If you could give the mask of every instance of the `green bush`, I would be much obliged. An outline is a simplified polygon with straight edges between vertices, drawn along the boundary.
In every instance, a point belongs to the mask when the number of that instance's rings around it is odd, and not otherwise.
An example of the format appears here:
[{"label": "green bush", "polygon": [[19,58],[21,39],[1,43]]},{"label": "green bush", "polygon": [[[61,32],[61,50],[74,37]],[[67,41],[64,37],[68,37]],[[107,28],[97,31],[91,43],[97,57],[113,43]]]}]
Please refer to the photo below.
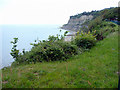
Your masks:
[{"label": "green bush", "polygon": [[65,43],[65,42],[62,44],[61,45],[66,56],[66,58],[71,57],[69,56],[76,55],[78,52],[78,47],[75,45],[70,44],[72,43]]},{"label": "green bush", "polygon": [[63,41],[59,40],[54,42],[48,41],[39,43],[39,45],[33,47],[30,51],[26,52],[24,53],[26,54],[20,54],[18,58],[18,62],[21,63],[31,63],[35,62],[33,63],[39,62],[48,61],[46,62],[51,61],[65,60],[69,58],[73,55],[77,54],[78,50],[78,47],[75,45],[71,45],[73,44]]},{"label": "green bush", "polygon": [[53,46],[51,45],[50,47],[46,49],[46,55],[47,59],[45,60],[50,61],[57,61],[63,59],[64,55],[65,55],[62,49],[63,48],[58,47],[60,46],[55,45]]},{"label": "green bush", "polygon": [[77,45],[77,46],[85,49],[89,49],[93,46],[95,45],[96,41],[95,35],[94,37],[93,34],[89,33],[91,32],[85,33],[81,32],[81,34],[76,36],[74,40],[75,45]]},{"label": "green bush", "polygon": [[117,25],[111,22],[109,22],[103,21],[102,23],[96,26],[96,29],[95,27],[93,31],[96,30],[96,34],[95,32],[96,38],[98,40],[104,40],[102,39],[106,38],[106,36],[113,32],[117,31],[118,29]]},{"label": "green bush", "polygon": [[60,40],[58,36],[56,38],[53,34],[52,36],[50,35],[48,39],[48,40],[53,42],[59,40]]}]

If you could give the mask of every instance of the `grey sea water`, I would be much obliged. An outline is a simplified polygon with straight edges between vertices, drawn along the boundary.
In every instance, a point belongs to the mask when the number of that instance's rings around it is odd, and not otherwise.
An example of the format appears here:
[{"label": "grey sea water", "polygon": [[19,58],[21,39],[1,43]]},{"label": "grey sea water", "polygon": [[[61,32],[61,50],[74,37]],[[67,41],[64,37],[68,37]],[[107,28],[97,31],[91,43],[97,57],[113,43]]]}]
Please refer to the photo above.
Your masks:
[{"label": "grey sea water", "polygon": [[30,50],[32,46],[29,44],[35,41],[36,39],[43,40],[48,40],[46,39],[50,36],[48,35],[54,35],[59,34],[63,35],[65,31],[66,30],[62,30],[62,32],[60,32],[60,28],[58,28],[62,25],[1,25],[0,28],[0,40],[1,38],[0,43],[0,64],[2,68],[7,66],[12,65],[10,64],[14,61],[10,54],[12,46],[12,44],[10,43],[13,39],[13,38],[17,37],[19,39],[18,42],[18,47],[17,47],[21,52],[23,48],[24,49],[27,51],[29,51]]}]

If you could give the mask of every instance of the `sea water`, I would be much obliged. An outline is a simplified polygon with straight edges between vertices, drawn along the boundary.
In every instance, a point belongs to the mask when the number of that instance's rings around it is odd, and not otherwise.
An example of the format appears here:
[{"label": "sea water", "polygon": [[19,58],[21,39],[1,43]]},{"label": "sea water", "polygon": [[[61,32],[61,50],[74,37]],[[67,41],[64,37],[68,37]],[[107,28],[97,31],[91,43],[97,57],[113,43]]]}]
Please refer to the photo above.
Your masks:
[{"label": "sea water", "polygon": [[9,42],[13,41],[13,38],[17,38],[19,39],[17,45],[18,45],[17,47],[21,52],[24,48],[27,52],[28,51],[33,47],[29,44],[32,43],[36,40],[38,39],[39,40],[47,40],[49,36],[50,35],[54,35],[58,34],[63,35],[65,31],[66,30],[62,30],[60,33],[60,28],[58,28],[62,25],[0,25],[0,40],[1,38],[0,43],[0,66],[1,64],[0,69],[2,66],[2,68],[7,66],[11,65],[11,64],[14,60],[10,54],[12,48],[12,44]]}]

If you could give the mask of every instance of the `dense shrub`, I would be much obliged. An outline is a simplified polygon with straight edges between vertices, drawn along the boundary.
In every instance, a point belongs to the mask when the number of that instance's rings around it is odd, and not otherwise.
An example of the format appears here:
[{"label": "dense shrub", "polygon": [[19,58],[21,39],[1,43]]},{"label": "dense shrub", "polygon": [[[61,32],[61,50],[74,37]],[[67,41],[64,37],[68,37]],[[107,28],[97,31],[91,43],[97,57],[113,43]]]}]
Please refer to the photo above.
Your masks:
[{"label": "dense shrub", "polygon": [[73,55],[77,54],[78,50],[78,47],[75,45],[71,45],[73,44],[63,41],[59,40],[57,41],[52,41],[54,42],[49,41],[41,42],[40,44],[40,41],[38,45],[37,43],[30,51],[23,53],[25,54],[20,54],[17,61],[18,65],[20,63],[30,63],[35,62],[33,63],[46,61],[49,62],[47,61],[52,61],[65,60],[69,58]]},{"label": "dense shrub", "polygon": [[71,44],[73,43],[62,41],[64,42],[56,42],[56,44],[57,44],[62,48],[64,53],[65,53],[65,58],[69,58],[70,56],[78,54],[78,49],[77,45]]},{"label": "dense shrub", "polygon": [[19,49],[18,51],[16,47],[17,47],[18,38],[12,38],[15,40],[10,42],[14,45],[13,46],[11,50],[11,54],[10,52],[11,55],[15,60],[16,61],[19,55]]},{"label": "dense shrub", "polygon": [[101,11],[103,18],[104,19],[108,19],[109,20],[113,19],[118,18],[118,7],[114,8],[106,9],[102,11]]},{"label": "dense shrub", "polygon": [[46,55],[47,59],[45,60],[50,61],[55,61],[63,59],[63,58],[65,55],[62,49],[63,48],[61,48],[58,46],[52,46],[46,49]]},{"label": "dense shrub", "polygon": [[102,39],[106,38],[106,36],[113,32],[117,31],[118,29],[117,25],[111,22],[109,22],[103,21],[103,22],[95,27],[94,30],[91,31],[97,30],[96,31],[96,33],[95,33],[97,41],[98,40],[104,40]]},{"label": "dense shrub", "polygon": [[91,32],[85,33],[81,32],[81,34],[76,36],[74,40],[74,43],[79,47],[86,49],[90,49],[91,47],[95,45],[96,41],[95,35],[94,37],[93,34],[89,33]]},{"label": "dense shrub", "polygon": [[73,55],[77,54],[78,51],[76,50],[78,49],[76,45],[72,45],[67,44],[63,45],[63,50],[65,53],[66,54],[69,56],[69,55]]}]

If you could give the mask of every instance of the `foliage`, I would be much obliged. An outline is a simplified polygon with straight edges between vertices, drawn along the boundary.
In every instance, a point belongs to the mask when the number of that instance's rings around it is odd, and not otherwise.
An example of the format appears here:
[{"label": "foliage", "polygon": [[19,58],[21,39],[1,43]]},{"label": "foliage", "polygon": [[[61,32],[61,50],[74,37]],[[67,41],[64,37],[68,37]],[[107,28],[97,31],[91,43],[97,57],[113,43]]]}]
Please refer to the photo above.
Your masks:
[{"label": "foliage", "polygon": [[[32,62],[36,63],[37,62],[50,61],[65,60],[73,55],[77,54],[78,52],[78,48],[89,49],[93,46],[94,46],[96,42],[96,38],[98,40],[102,40],[108,35],[113,32],[117,31],[117,27],[116,24],[115,24],[108,22],[103,21],[103,20],[108,19],[115,18],[116,17],[116,13],[114,18],[113,12],[117,13],[117,8],[108,8],[110,9],[105,9],[100,11],[84,12],[82,14],[74,15],[76,16],[71,16],[71,18],[78,18],[82,15],[92,15],[95,17],[92,20],[92,21],[87,20],[86,22],[82,24],[81,29],[87,32],[85,33],[78,34],[80,33],[78,33],[74,40],[71,42],[70,43],[64,42],[64,39],[67,33],[68,33],[67,30],[64,34],[64,37],[62,34],[61,36],[57,34],[56,36],[53,35],[48,37],[48,40],[42,40],[44,41],[36,40],[35,39],[35,43],[31,43],[33,46],[31,50],[27,52],[23,49],[22,53],[19,53],[19,50],[16,49],[17,45],[16,46],[17,41],[17,37],[14,42],[11,42],[14,44],[12,50],[11,54],[15,60],[19,63],[24,63],[22,62],[28,63],[32,63]],[[95,33],[91,33],[94,31],[96,31]],[[110,15],[110,16],[108,15],[109,13]],[[88,32],[89,31],[91,32]]]},{"label": "foliage", "polygon": [[101,18],[100,16],[96,18],[89,23],[88,28],[91,32],[92,30],[93,29],[98,25],[102,23],[102,16]]},{"label": "foliage", "polygon": [[107,19],[109,20],[118,18],[118,7],[115,8],[105,9],[102,11],[101,12],[104,20]]},{"label": "foliage", "polygon": [[118,73],[117,75],[118,69],[118,33],[113,33],[103,40],[99,42],[97,42],[95,47],[94,47],[89,51],[85,52],[82,54],[74,56],[71,58],[66,61],[68,62],[58,62],[60,61],[52,62],[48,62],[32,64],[28,64],[26,65],[22,64],[18,66],[14,67],[13,65],[2,69],[2,86],[3,90],[5,88],[117,88],[118,86]]},{"label": "foliage", "polygon": [[85,49],[89,49],[93,46],[95,45],[96,41],[95,35],[94,37],[93,34],[89,32],[87,33],[85,33],[81,32],[80,35],[78,35],[76,36],[74,41],[77,46],[80,47],[84,48]]},{"label": "foliage", "polygon": [[53,42],[57,40],[59,40],[58,35],[56,38],[53,34],[52,36],[50,35],[48,39],[48,40]]},{"label": "foliage", "polygon": [[[98,13],[99,13],[96,18],[94,15],[94,19],[91,21],[90,22],[88,25],[89,30],[92,30],[93,29],[98,25],[102,23],[102,21],[107,20],[117,20],[118,16],[118,7],[114,8],[107,8],[97,12]],[[86,22],[85,21],[85,23],[86,23]]]},{"label": "foliage", "polygon": [[46,55],[47,59],[45,60],[50,61],[55,61],[62,60],[65,55],[62,49],[63,48],[58,47],[60,46],[54,45],[55,46],[51,45],[50,47],[46,49]]},{"label": "foliage", "polygon": [[34,63],[39,62],[48,61],[46,62],[51,61],[66,60],[68,58],[72,56],[70,55],[74,55],[78,53],[77,52],[78,50],[76,45],[73,45],[69,43],[69,44],[66,42],[61,41],[57,41],[55,42],[46,42],[39,44],[39,45],[32,48],[31,51],[27,52],[23,55],[22,55],[18,58],[18,62],[21,63],[30,63],[34,62]]},{"label": "foliage", "polygon": [[[19,88],[17,87],[24,88],[55,88],[55,87],[60,88],[62,87],[67,88],[109,88],[107,87],[116,88],[118,85],[118,77],[117,79],[118,65],[118,36],[116,32],[118,29],[117,25],[109,22],[103,22],[105,15],[96,18],[91,22],[91,26],[89,27],[91,31],[91,34],[90,32],[86,33],[81,32],[79,35],[79,31],[73,42],[64,42],[63,40],[64,36],[63,38],[59,38],[59,35],[55,36],[49,36],[49,40],[38,41],[38,43],[32,43],[33,47],[30,51],[25,52],[24,48],[23,50],[23,54],[21,53],[13,53],[13,52],[17,50],[16,47],[17,40],[11,43],[15,44],[12,49],[12,56],[13,55],[16,60],[17,61],[14,61],[21,65],[14,67],[14,62],[11,67],[4,68],[2,69],[3,73],[3,77],[2,81],[3,85],[3,88]],[[79,55],[78,52],[79,48],[90,49],[93,45],[97,45],[88,52]],[[100,42],[96,42],[96,38],[99,39],[102,37],[105,37],[108,36],[107,38]],[[58,62],[61,60],[67,60],[67,62]],[[45,61],[57,61],[55,62],[51,62],[47,63],[43,61]],[[78,54],[77,56],[71,57],[72,56],[76,54]],[[26,63],[32,63],[27,65],[23,64]],[[106,11],[102,13],[106,13],[109,11]],[[82,13],[86,15],[86,12]],[[36,63],[38,62],[42,62],[44,63]],[[37,64],[32,64],[34,62]],[[95,32],[92,31],[97,31]]]},{"label": "foliage", "polygon": [[12,57],[13,57],[16,61],[19,55],[19,50],[17,50],[17,46],[18,38],[12,38],[15,40],[10,42],[14,45],[13,46],[11,50],[11,53],[10,53]]},{"label": "foliage", "polygon": [[[65,35],[63,36],[64,35],[58,35],[57,33],[57,36],[51,35],[53,36],[50,35],[48,39],[50,41],[54,42],[60,40],[64,40],[64,37],[65,36],[67,35],[68,31],[67,31],[63,34]],[[61,33],[61,30],[60,31]]]},{"label": "foliage", "polygon": [[64,36],[66,36],[68,32],[67,30],[64,34]]},{"label": "foliage", "polygon": [[[57,34],[56,36],[52,35],[49,35],[48,40],[41,40],[43,41],[39,40],[36,40],[34,41],[39,43],[31,43],[29,44],[34,46],[33,47],[39,46],[40,45],[45,42],[50,42],[63,41],[65,37],[68,32],[67,30],[64,34],[64,36],[62,35]],[[60,31],[61,33],[61,30]]]},{"label": "foliage", "polygon": [[114,24],[115,23],[109,22],[103,21],[103,22],[96,26],[92,31],[96,30],[96,34],[95,32],[96,38],[98,40],[104,40],[102,39],[106,38],[106,36],[113,32],[117,31],[118,29],[118,25]]},{"label": "foliage", "polygon": [[87,26],[83,25],[82,25],[80,29],[80,31],[88,32],[88,30]]},{"label": "foliage", "polygon": [[64,40],[64,36],[66,36],[66,35],[68,32],[67,30],[62,37],[62,34],[60,38],[60,35],[54,36],[49,36],[48,40],[42,40],[44,41],[36,40],[35,39],[35,43],[31,43],[31,45],[33,45],[32,49],[29,51],[25,52],[24,48],[22,52],[24,53],[21,53],[18,55],[17,62],[15,62],[16,64],[27,63],[32,63],[48,61],[52,61],[65,60],[69,58],[73,55],[76,55],[78,52],[78,48],[77,46],[72,44],[72,43],[65,42]]},{"label": "foliage", "polygon": [[102,14],[100,12],[95,10],[95,11],[88,12],[84,12],[73,16],[70,16],[70,20],[72,17],[72,19],[79,18],[83,15],[93,15],[95,19],[98,15]]},{"label": "foliage", "polygon": [[92,20],[86,20],[82,25],[81,23],[81,27],[80,30],[84,30],[82,31],[87,32],[90,30],[91,31],[95,29],[96,26],[97,28],[97,25],[101,24],[104,20],[109,21],[114,20],[118,20],[119,19],[118,16],[118,12],[119,8],[117,7],[113,7],[109,8],[106,8],[102,10],[97,11],[85,12],[72,16],[70,16],[70,19],[74,19],[79,18],[83,15],[92,15],[93,16]]},{"label": "foliage", "polygon": [[61,47],[65,55],[64,56],[66,59],[72,56],[73,55],[79,54],[78,53],[78,47],[70,42],[64,42],[66,41],[62,42],[56,42],[58,46],[59,45]]},{"label": "foliage", "polygon": [[113,7],[109,8],[104,8],[106,9],[95,11],[97,10],[89,12],[85,12],[72,16],[70,16],[70,19],[80,18],[82,15],[93,15],[94,16],[93,19],[97,18],[99,16],[103,17],[103,20],[107,19],[111,19],[119,17],[118,16],[118,8],[120,7]]}]

